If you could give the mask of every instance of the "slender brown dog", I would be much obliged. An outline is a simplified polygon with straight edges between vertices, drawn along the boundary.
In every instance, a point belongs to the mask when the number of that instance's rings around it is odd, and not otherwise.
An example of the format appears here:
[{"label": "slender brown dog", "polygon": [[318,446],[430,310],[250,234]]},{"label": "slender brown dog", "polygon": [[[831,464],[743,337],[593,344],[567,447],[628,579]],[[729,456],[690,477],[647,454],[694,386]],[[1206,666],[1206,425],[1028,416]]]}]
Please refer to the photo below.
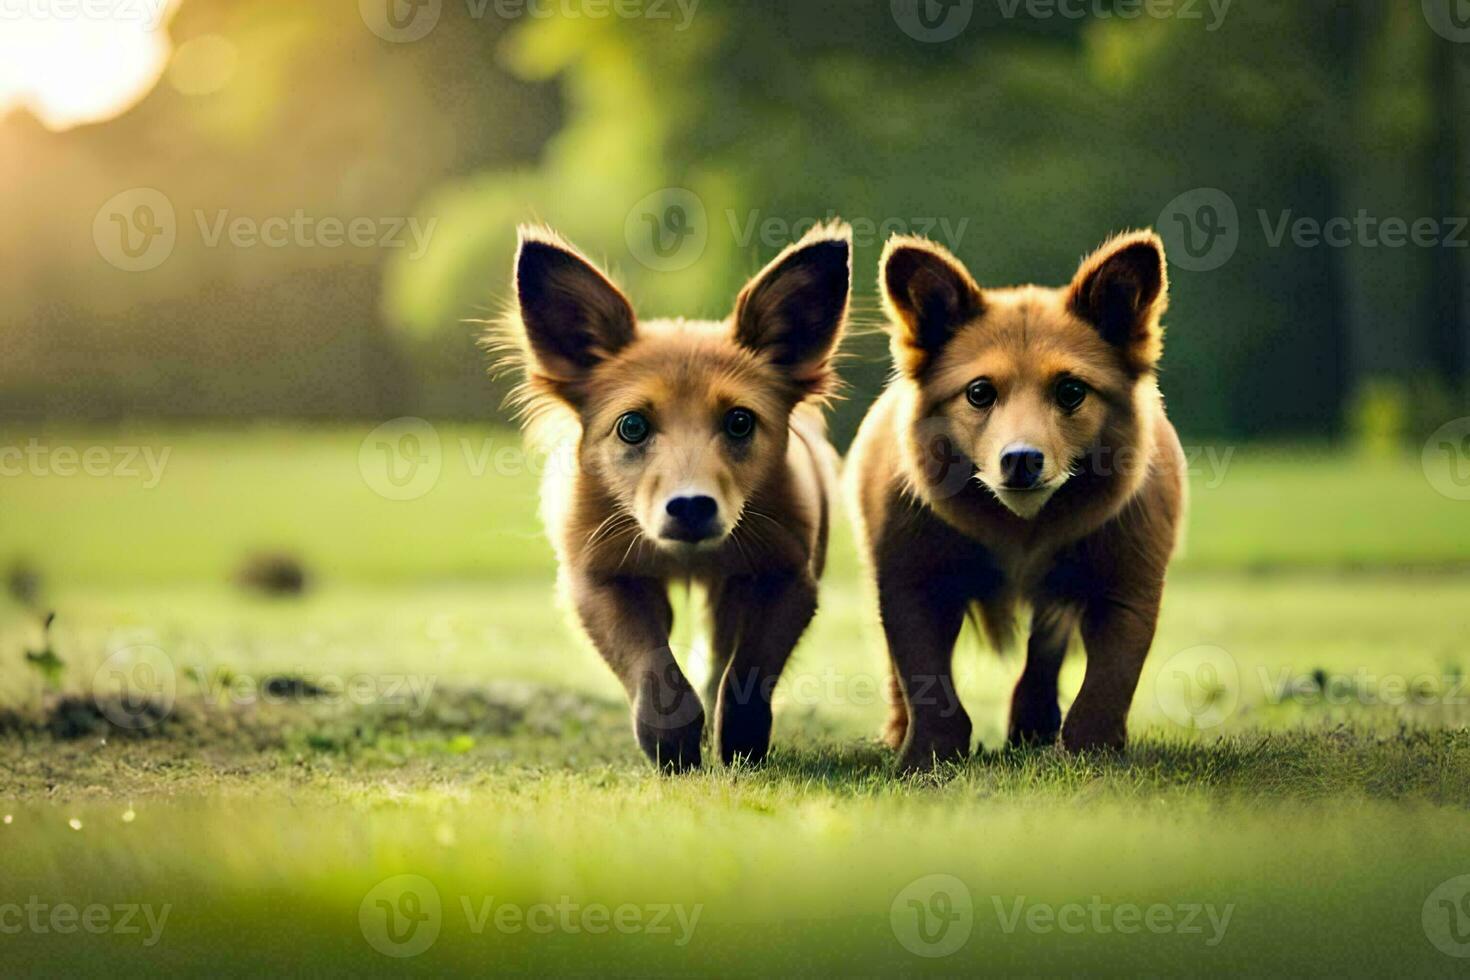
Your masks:
[{"label": "slender brown dog", "polygon": [[569,466],[549,466],[542,487],[543,518],[560,561],[560,585],[582,627],[627,690],[637,742],[658,766],[674,772],[700,765],[704,707],[670,651],[672,583],[702,583],[710,600],[712,675],[706,695],[722,760],[760,762],[768,753],[772,724],[771,697],[784,665],[815,612],[828,535],[836,462],[817,403],[835,384],[830,359],[844,328],[849,303],[851,243],[846,224],[817,227],[747,283],[726,321],[638,320],[626,296],[572,246],[545,229],[523,227],[514,275],[518,308],[499,336],[518,350],[525,380],[520,392],[531,442],[544,446],[567,445]]},{"label": "slender brown dog", "polygon": [[[1168,284],[1162,242],[1150,231],[1116,237],[1084,261],[1067,288],[980,288],[956,257],[927,240],[902,236],[887,243],[879,283],[889,317],[896,376],[866,416],[849,459],[848,488],[877,591],[891,662],[891,715],[885,734],[905,769],[925,768],[970,752],[971,722],[955,691],[951,670],[953,649],[967,612],[976,609],[993,643],[1008,636],[1018,602],[1030,603],[1033,613],[1024,671],[1012,697],[1009,730],[1011,744],[1062,742],[1070,750],[1117,748],[1125,744],[1127,715],[1154,632],[1165,578],[1185,504],[1184,457],[1155,382]],[[1088,657],[1084,680],[1063,727],[1058,702],[1058,673],[1070,639],[1079,629]]]}]

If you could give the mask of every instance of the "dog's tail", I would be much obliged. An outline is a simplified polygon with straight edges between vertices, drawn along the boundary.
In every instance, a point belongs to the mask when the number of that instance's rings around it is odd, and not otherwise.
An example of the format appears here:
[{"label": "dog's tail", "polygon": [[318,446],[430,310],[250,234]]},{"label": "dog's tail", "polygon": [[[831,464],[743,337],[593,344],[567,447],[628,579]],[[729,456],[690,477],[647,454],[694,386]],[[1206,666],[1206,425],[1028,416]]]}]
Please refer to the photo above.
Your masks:
[{"label": "dog's tail", "polygon": [[789,425],[792,433],[803,445],[813,468],[817,487],[819,512],[818,538],[813,559],[813,574],[820,579],[824,570],[834,509],[837,505],[837,489],[839,482],[841,459],[827,437],[827,426],[820,408],[811,403],[801,403],[793,411]]},{"label": "dog's tail", "polygon": [[1018,632],[1016,605],[1014,597],[1002,596],[975,603],[970,610],[970,617],[979,631],[983,634],[993,650],[1000,654],[1009,654],[1014,648]]}]

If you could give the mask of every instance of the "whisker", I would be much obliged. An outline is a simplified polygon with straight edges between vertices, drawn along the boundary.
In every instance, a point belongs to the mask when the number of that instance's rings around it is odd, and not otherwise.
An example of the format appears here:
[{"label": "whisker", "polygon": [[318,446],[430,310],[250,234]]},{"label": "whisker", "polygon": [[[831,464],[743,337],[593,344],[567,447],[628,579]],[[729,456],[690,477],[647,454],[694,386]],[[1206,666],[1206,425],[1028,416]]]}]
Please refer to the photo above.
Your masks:
[{"label": "whisker", "polygon": [[639,545],[639,555],[641,559],[641,543],[644,537],[640,529],[632,539],[615,569],[615,573],[620,570],[632,552],[635,545]]},{"label": "whisker", "polygon": [[620,534],[625,533],[629,526],[636,524],[636,519],[631,515],[621,514],[609,519],[615,522],[609,526],[609,521],[604,521],[588,540],[586,547],[590,549],[594,543],[593,538],[597,536],[599,531],[603,532],[601,540],[610,540]]},{"label": "whisker", "polygon": [[625,516],[615,511],[602,521],[588,536],[583,545],[587,547],[590,547],[601,531],[611,523]]}]

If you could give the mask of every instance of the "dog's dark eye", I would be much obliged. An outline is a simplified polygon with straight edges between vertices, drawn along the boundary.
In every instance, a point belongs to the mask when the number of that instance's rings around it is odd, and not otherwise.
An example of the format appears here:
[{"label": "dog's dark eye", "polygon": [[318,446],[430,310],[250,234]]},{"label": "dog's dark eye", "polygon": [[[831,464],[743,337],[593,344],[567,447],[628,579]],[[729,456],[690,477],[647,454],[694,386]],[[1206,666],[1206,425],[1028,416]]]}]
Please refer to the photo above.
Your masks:
[{"label": "dog's dark eye", "polygon": [[742,408],[734,408],[727,413],[724,420],[724,428],[727,435],[734,439],[741,440],[747,438],[754,432],[756,421],[754,414],[749,410]]},{"label": "dog's dark eye", "polygon": [[985,409],[993,406],[998,397],[998,392],[993,383],[985,379],[978,379],[970,384],[967,390],[968,401],[976,408]]},{"label": "dog's dark eye", "polygon": [[621,440],[630,445],[637,445],[646,440],[651,431],[651,425],[645,416],[638,412],[628,412],[619,418],[616,427],[617,434]]},{"label": "dog's dark eye", "polygon": [[1058,405],[1067,412],[1075,411],[1084,401],[1088,392],[1087,386],[1082,382],[1073,378],[1065,378],[1058,383],[1055,390],[1055,397]]}]

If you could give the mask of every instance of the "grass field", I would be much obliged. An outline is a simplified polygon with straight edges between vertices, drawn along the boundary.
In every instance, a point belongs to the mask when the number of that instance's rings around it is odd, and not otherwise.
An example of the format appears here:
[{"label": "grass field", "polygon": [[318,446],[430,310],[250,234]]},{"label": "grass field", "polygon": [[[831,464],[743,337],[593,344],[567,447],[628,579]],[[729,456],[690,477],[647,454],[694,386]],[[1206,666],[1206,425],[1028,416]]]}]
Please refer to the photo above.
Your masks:
[{"label": "grass field", "polygon": [[[62,663],[55,691],[22,655],[47,646],[34,609],[0,598],[0,946],[8,972],[209,972],[941,973],[1456,974],[1470,944],[1470,570],[1470,504],[1435,493],[1417,458],[1371,461],[1318,452],[1219,447],[1200,453],[1188,547],[1169,588],[1160,633],[1132,713],[1133,747],[1123,759],[1001,752],[1005,702],[1021,663],[963,641],[959,678],[984,751],[968,764],[932,777],[897,780],[872,736],[882,717],[883,659],[847,536],[839,537],[819,616],[779,691],[776,752],[766,768],[658,778],[635,751],[616,684],[552,604],[550,554],[534,523],[534,475],[507,432],[446,429],[53,432],[39,437],[21,473],[0,476],[0,561],[36,572],[40,607],[57,611],[49,645]],[[232,578],[249,554],[267,551],[297,555],[313,578],[304,597],[271,598],[242,591]],[[54,453],[97,449],[91,476]],[[1063,672],[1066,697],[1080,681],[1080,651]],[[698,668],[697,639],[684,630],[677,641]]]}]

